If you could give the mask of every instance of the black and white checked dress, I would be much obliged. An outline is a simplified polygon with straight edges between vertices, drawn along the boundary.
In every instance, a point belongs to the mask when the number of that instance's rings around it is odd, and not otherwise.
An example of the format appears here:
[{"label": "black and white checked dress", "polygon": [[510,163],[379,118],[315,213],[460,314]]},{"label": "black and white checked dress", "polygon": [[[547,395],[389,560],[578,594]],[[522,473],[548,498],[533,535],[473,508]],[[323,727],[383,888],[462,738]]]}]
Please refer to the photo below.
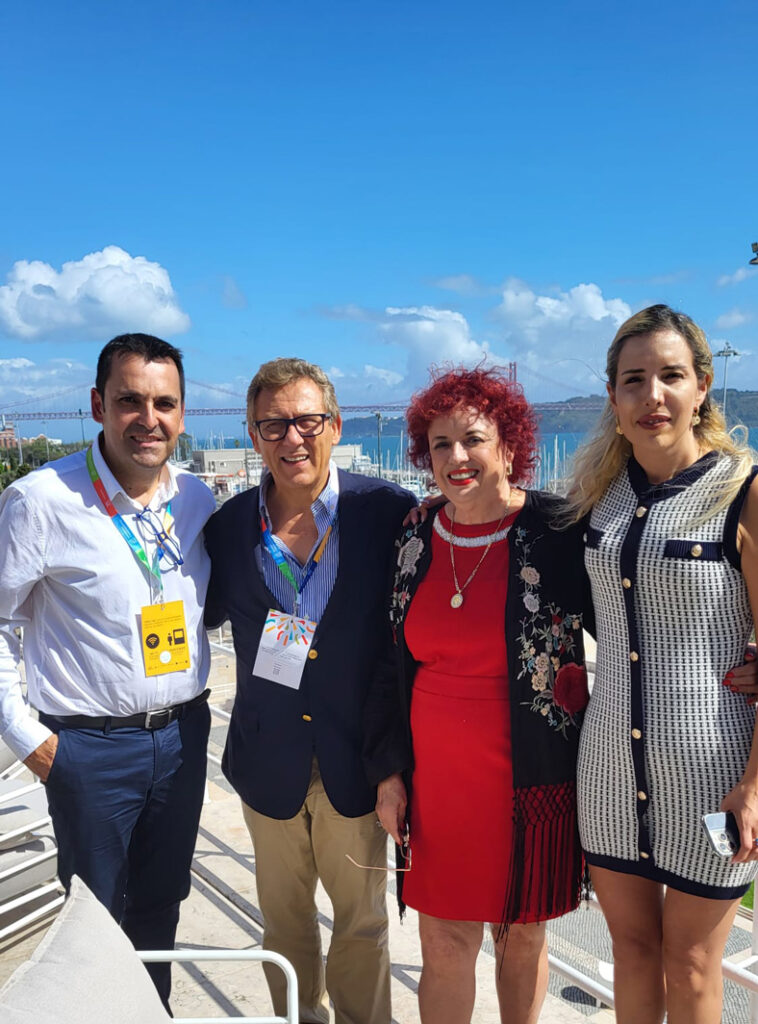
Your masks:
[{"label": "black and white checked dress", "polygon": [[758,872],[758,864],[734,866],[710,850],[701,825],[701,815],[718,810],[721,800],[739,780],[748,760],[756,714],[743,696],[732,694],[721,682],[730,668],[742,662],[753,621],[736,545],[738,519],[747,484],[732,505],[703,522],[694,522],[714,504],[713,487],[734,472],[730,460],[711,452],[670,481],[652,486],[633,458],[593,510],[587,531],[585,561],[590,578],[597,622],[597,676],[581,733],[578,772],[579,828],[588,863],[650,878],[695,895],[723,898],[739,896]]}]

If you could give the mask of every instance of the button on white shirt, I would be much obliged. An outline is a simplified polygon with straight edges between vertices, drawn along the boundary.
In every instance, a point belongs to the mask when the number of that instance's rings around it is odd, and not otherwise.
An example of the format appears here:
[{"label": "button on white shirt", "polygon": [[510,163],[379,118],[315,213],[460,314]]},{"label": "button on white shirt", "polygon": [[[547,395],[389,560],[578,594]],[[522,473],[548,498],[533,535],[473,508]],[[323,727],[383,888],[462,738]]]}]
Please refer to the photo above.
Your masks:
[{"label": "button on white shirt", "polygon": [[[169,502],[174,523],[171,534],[181,550],[183,565],[175,566],[163,558],[160,562],[165,601],[183,601],[191,664],[188,670],[149,677],[145,676],[140,633],[141,608],[155,602],[158,594],[148,572],[137,560],[103,508],[88,474],[84,451],[49,464],[19,480],[0,494],[0,736],[19,758],[25,758],[51,734],[32,717],[23,698],[18,669],[20,646],[13,627],[24,628],[24,658],[29,702],[39,710],[54,715],[125,716],[188,701],[204,691],[211,659],[202,619],[210,567],[203,539],[203,526],[216,506],[208,487],[191,474],[167,465],[169,481],[161,484],[149,505],[162,521]],[[106,465],[96,441],[92,455],[107,494],[152,561],[156,540],[135,515],[144,508],[128,497]]]}]

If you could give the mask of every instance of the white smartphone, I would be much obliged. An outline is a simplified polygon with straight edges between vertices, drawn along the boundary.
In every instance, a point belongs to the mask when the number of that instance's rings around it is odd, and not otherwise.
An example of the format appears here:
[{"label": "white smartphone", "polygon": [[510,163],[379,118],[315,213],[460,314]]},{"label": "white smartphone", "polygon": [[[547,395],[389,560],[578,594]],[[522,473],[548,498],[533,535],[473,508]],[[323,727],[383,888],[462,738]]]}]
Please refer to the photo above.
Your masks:
[{"label": "white smartphone", "polygon": [[740,847],[739,832],[736,821],[732,812],[717,812],[704,815],[701,820],[707,837],[715,853],[723,857],[731,857]]}]

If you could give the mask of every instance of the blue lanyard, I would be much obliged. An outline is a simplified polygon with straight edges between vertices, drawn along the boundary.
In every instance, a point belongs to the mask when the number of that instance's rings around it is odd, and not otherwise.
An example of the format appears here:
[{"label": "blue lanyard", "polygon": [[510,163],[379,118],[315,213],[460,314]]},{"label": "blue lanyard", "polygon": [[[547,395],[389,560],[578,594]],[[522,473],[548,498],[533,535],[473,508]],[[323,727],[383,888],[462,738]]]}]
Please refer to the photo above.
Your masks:
[{"label": "blue lanyard", "polygon": [[261,534],[263,542],[273,559],[278,569],[288,581],[295,591],[294,608],[294,614],[297,615],[300,596],[311,578],[323,554],[337,518],[336,510],[314,554],[304,577],[298,586],[293,573],[275,537],[266,523],[265,518],[261,514]]}]

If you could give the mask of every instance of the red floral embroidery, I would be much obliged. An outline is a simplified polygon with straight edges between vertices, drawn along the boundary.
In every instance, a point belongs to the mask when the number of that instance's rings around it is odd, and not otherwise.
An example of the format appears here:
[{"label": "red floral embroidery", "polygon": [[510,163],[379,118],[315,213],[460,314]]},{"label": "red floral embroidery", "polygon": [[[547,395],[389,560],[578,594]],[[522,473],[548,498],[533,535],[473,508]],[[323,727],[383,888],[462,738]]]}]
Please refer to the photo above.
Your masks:
[{"label": "red floral embroidery", "polygon": [[556,704],[570,714],[574,714],[582,710],[587,706],[589,699],[588,685],[586,668],[572,662],[563,665],[556,674],[553,686],[553,699]]}]

